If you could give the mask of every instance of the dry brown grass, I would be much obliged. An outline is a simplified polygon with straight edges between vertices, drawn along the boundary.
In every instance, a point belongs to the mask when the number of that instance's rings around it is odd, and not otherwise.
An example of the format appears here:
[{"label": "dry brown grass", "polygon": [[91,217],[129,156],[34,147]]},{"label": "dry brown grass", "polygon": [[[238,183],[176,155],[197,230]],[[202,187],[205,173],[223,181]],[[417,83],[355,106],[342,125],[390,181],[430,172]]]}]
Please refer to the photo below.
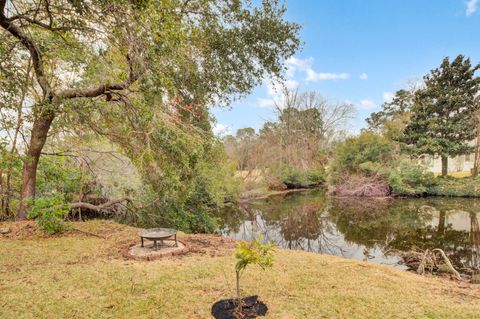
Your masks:
[{"label": "dry brown grass", "polygon": [[[7,318],[188,318],[210,318],[209,312],[213,301],[234,295],[233,242],[218,237],[182,235],[182,239],[192,244],[193,252],[179,258],[171,258],[148,262],[127,260],[121,254],[122,247],[130,240],[136,240],[137,229],[108,222],[89,222],[75,225],[82,232],[72,231],[65,236],[47,237],[33,233],[25,236],[12,234],[0,240],[0,318]],[[274,268],[265,272],[253,267],[247,270],[242,281],[244,294],[259,294],[271,309],[266,318],[284,319],[301,318],[476,318],[480,312],[479,287],[438,278],[422,277],[402,270],[335,257],[277,249]],[[8,227],[17,227],[14,223]]]}]

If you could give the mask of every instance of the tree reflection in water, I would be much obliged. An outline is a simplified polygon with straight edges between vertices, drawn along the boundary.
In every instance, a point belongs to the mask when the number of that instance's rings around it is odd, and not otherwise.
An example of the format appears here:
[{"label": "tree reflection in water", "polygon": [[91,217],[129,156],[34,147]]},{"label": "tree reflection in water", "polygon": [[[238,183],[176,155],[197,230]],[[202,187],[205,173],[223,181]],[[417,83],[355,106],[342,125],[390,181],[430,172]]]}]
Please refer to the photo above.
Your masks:
[{"label": "tree reflection in water", "polygon": [[243,204],[234,212],[224,213],[221,220],[220,232],[233,238],[251,240],[256,238],[258,232],[262,233],[264,240],[274,242],[281,247],[342,256],[348,258],[363,259],[365,254],[370,254],[372,262],[398,264],[399,260],[398,251],[408,251],[414,249],[427,249],[442,248],[458,270],[465,272],[480,269],[480,231],[478,219],[479,201],[475,199],[447,198],[386,199],[332,198],[319,191],[272,197],[266,200]]}]

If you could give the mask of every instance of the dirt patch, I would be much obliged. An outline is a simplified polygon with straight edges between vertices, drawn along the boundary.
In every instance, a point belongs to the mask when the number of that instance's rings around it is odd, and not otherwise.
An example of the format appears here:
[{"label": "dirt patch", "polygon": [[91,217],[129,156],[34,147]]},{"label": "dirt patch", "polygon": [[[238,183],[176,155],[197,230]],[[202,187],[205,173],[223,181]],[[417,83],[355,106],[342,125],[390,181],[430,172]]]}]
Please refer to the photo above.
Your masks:
[{"label": "dirt patch", "polygon": [[181,236],[180,238],[185,239],[190,246],[190,250],[189,254],[198,254],[214,256],[223,256],[231,253],[236,246],[237,241],[233,239],[229,238],[225,238],[218,235],[196,234],[198,235],[185,235],[185,237]]}]

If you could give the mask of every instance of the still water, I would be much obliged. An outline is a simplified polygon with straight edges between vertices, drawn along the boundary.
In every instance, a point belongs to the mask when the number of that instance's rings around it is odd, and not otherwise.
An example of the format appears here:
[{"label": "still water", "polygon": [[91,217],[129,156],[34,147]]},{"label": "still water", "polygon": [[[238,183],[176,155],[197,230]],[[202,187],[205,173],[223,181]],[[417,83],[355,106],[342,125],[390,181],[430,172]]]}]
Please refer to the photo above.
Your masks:
[{"label": "still water", "polygon": [[401,268],[408,268],[402,263],[401,252],[415,249],[420,250],[442,248],[458,270],[467,273],[480,267],[480,229],[478,220],[480,212],[480,200],[467,198],[444,198],[438,197],[405,199],[401,198],[373,199],[347,198],[331,198],[321,191],[313,191],[271,197],[267,199],[242,204],[238,207],[231,207],[223,212],[219,231],[225,236],[237,239],[254,240],[260,232],[264,240],[276,243],[280,247],[334,255],[354,259],[389,265]]}]

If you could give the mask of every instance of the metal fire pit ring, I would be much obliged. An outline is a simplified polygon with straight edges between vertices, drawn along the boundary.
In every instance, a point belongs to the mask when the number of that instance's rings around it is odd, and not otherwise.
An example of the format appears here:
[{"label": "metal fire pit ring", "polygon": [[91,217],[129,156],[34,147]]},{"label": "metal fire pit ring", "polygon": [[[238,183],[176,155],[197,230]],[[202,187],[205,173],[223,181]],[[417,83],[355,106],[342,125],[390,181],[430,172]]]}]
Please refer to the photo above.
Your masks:
[{"label": "metal fire pit ring", "polygon": [[139,235],[141,239],[141,247],[144,247],[144,239],[146,239],[154,242],[153,246],[154,250],[157,250],[158,246],[156,241],[161,241],[161,246],[163,246],[163,241],[169,238],[174,237],[175,243],[175,247],[178,247],[177,236],[177,232],[175,229],[165,228],[151,228],[153,229],[148,229],[140,231]]}]

